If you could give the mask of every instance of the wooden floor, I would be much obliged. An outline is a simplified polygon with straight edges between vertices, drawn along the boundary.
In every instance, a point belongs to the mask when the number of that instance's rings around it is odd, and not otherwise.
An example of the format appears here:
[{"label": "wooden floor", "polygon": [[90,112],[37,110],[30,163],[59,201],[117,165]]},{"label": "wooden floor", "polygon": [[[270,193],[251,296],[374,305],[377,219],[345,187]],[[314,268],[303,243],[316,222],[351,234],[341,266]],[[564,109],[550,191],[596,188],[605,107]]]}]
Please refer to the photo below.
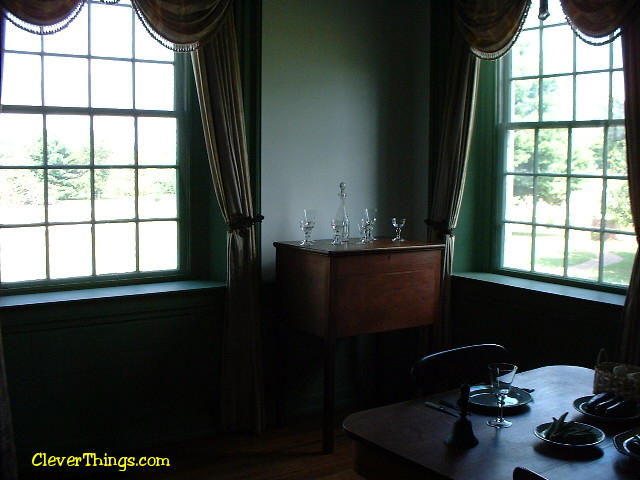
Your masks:
[{"label": "wooden floor", "polygon": [[138,453],[137,458],[144,455],[169,458],[170,466],[144,467],[129,467],[122,473],[115,467],[78,467],[64,470],[60,467],[43,467],[20,475],[20,480],[95,480],[125,479],[138,480],[330,480],[363,480],[352,471],[352,445],[340,428],[341,420],[336,420],[335,451],[330,455],[322,454],[320,422],[317,418],[305,419],[288,426],[268,429],[260,435],[244,434],[231,434],[185,442]]}]

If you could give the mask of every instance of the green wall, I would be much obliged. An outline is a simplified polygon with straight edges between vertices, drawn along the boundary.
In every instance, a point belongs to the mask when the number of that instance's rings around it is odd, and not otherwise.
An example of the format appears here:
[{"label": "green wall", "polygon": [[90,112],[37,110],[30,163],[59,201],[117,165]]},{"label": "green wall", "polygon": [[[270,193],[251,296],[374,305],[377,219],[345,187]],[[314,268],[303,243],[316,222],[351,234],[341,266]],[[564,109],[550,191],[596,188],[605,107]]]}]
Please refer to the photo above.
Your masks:
[{"label": "green wall", "polygon": [[65,456],[90,452],[116,454],[141,448],[215,432],[218,392],[217,369],[224,301],[224,289],[211,289],[208,283],[191,282],[187,284],[167,284],[157,293],[131,295],[131,289],[117,288],[107,292],[115,297],[74,298],[64,293],[52,295],[51,301],[29,306],[2,304],[2,332],[18,459],[22,468],[28,468],[33,454],[37,452]]}]

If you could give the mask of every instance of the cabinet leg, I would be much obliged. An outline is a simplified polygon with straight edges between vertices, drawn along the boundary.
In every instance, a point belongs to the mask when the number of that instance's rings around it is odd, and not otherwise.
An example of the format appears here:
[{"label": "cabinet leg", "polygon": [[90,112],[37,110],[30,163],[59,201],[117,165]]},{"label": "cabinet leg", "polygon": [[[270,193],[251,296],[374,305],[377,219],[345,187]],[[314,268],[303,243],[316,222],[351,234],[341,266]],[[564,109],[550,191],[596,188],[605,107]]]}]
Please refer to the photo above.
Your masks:
[{"label": "cabinet leg", "polygon": [[325,337],[324,354],[324,368],[323,391],[323,454],[329,454],[333,453],[334,447],[334,429],[335,381],[335,363],[336,341],[335,337],[331,336]]}]

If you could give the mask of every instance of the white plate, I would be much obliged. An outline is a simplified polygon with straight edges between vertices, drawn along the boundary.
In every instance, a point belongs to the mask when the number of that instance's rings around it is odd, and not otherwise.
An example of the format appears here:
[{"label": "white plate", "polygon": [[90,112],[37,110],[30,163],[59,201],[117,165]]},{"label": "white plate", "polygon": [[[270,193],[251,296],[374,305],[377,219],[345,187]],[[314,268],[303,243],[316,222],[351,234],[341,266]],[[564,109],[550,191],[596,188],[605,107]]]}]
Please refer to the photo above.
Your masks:
[{"label": "white plate", "polygon": [[[478,385],[470,388],[469,402],[472,404],[485,407],[498,407],[497,398],[491,389],[485,385]],[[516,387],[511,387],[510,391],[505,400],[504,409],[520,407],[532,401],[531,395],[527,392]]]},{"label": "white plate", "polygon": [[537,426],[534,430],[534,435],[540,439],[546,442],[556,445],[560,446],[573,447],[582,447],[593,446],[603,441],[606,435],[599,429],[590,425],[585,424],[578,422],[573,422],[577,425],[590,428],[592,432],[596,435],[596,439],[592,442],[586,443],[564,443],[555,441],[549,439],[544,436],[544,432],[551,426],[552,422],[548,422]]}]

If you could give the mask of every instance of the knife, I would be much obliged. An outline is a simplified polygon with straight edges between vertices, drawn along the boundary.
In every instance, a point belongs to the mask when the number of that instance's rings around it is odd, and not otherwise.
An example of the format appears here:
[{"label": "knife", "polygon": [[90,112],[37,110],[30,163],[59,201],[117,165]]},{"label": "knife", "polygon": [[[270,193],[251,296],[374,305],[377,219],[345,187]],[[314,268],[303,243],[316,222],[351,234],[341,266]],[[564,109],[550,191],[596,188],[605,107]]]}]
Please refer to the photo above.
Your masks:
[{"label": "knife", "polygon": [[425,401],[424,404],[425,406],[439,411],[443,413],[448,414],[457,418],[459,418],[458,414],[454,413],[446,408],[433,402],[429,401]]}]

